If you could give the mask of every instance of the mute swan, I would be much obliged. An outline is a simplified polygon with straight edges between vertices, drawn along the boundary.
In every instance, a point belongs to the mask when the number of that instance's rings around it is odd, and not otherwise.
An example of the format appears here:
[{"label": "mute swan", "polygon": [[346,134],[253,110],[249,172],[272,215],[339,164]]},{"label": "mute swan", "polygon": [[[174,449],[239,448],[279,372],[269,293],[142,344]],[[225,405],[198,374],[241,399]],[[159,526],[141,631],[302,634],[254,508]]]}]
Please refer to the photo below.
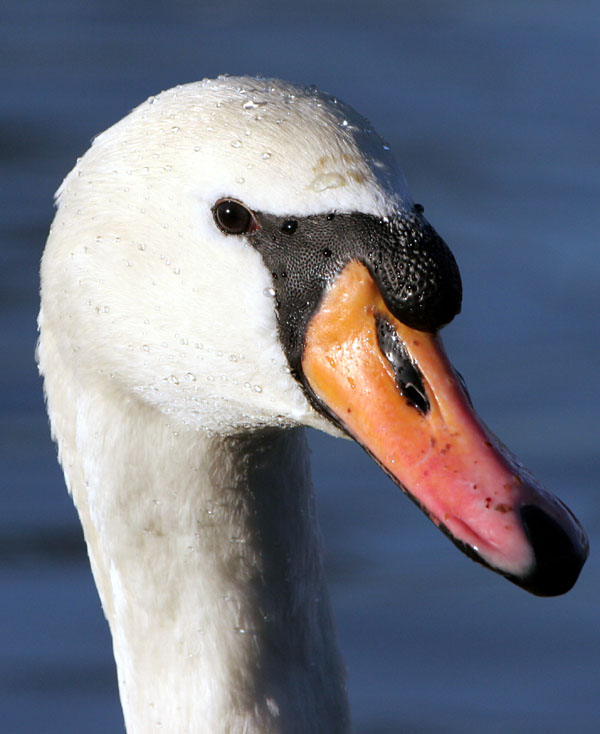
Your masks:
[{"label": "mute swan", "polygon": [[97,138],[57,191],[57,210],[42,261],[38,356],[52,429],[67,482],[81,518],[93,573],[112,634],[125,722],[129,734],[221,732],[345,732],[350,726],[343,671],[325,581],[302,425],[355,438],[455,544],[473,558],[538,595],[560,594],[572,587],[587,556],[586,535],[570,512],[537,484],[475,417],[462,383],[445,356],[437,331],[460,311],[461,285],[455,259],[410,198],[386,145],[363,118],[331,96],[275,80],[224,77],[178,87],[151,98]]}]

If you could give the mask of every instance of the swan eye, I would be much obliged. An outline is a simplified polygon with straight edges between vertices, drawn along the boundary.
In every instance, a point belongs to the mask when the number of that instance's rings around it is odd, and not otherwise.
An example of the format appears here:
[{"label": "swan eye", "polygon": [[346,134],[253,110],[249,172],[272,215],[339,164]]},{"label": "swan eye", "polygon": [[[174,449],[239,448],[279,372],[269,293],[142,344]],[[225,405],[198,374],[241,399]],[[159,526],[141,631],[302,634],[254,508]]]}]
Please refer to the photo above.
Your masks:
[{"label": "swan eye", "polygon": [[258,227],[253,213],[237,200],[225,199],[216,203],[212,210],[215,221],[218,227],[225,233],[238,235],[255,231]]}]

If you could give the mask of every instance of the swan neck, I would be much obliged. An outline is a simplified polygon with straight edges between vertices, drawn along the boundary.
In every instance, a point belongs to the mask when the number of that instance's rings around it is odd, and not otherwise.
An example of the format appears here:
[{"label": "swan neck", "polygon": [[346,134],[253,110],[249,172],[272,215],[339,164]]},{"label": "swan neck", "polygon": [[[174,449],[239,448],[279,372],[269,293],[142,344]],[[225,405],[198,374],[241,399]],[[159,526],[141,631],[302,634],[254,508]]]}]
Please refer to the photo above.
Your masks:
[{"label": "swan neck", "polygon": [[343,664],[339,654],[322,564],[321,546],[304,435],[300,429],[266,429],[233,436],[212,438],[173,425],[154,412],[122,405],[120,420],[110,419],[110,432],[95,431],[97,461],[86,465],[87,505],[80,509],[95,577],[111,629],[128,734],[145,734],[158,726],[162,732],[296,732],[347,731],[348,717]]}]

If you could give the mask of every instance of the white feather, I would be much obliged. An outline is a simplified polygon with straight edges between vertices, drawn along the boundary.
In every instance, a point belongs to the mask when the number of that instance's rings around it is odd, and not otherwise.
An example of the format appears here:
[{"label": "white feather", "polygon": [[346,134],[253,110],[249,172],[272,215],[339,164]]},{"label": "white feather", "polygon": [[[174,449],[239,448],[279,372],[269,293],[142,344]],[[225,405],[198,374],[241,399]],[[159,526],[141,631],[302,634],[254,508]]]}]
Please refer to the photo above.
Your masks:
[{"label": "white feather", "polygon": [[329,96],[274,80],[224,77],[176,88],[152,98],[97,138],[56,193],[58,209],[43,258],[39,353],[52,429],[68,485],[80,514],[96,582],[111,628],[125,718],[129,734],[145,734],[160,726],[162,732],[343,732],[349,727],[344,680],[323,574],[304,439],[293,426],[313,426],[336,434],[335,428],[313,410],[290,373],[278,336],[271,277],[259,254],[241,238],[226,236],[214,224],[211,208],[220,197],[232,197],[259,211],[298,216],[335,211],[358,211],[385,216],[410,205],[403,181],[382,141],[354,111]]}]

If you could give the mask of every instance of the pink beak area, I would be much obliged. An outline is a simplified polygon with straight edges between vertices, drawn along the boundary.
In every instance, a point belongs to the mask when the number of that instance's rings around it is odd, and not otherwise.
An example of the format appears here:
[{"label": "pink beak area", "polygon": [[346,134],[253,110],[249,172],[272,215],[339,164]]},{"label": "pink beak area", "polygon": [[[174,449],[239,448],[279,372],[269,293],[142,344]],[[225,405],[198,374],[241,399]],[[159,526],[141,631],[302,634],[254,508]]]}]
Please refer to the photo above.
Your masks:
[{"label": "pink beak area", "polygon": [[307,327],[302,363],[304,378],[320,406],[371,454],[386,472],[465,553],[536,595],[548,596],[562,594],[573,586],[587,557],[589,544],[581,526],[566,506],[540,486],[478,418],[458,376],[450,364],[438,335],[417,331],[404,325],[389,311],[378,288],[366,267],[352,260],[334,281]]}]

